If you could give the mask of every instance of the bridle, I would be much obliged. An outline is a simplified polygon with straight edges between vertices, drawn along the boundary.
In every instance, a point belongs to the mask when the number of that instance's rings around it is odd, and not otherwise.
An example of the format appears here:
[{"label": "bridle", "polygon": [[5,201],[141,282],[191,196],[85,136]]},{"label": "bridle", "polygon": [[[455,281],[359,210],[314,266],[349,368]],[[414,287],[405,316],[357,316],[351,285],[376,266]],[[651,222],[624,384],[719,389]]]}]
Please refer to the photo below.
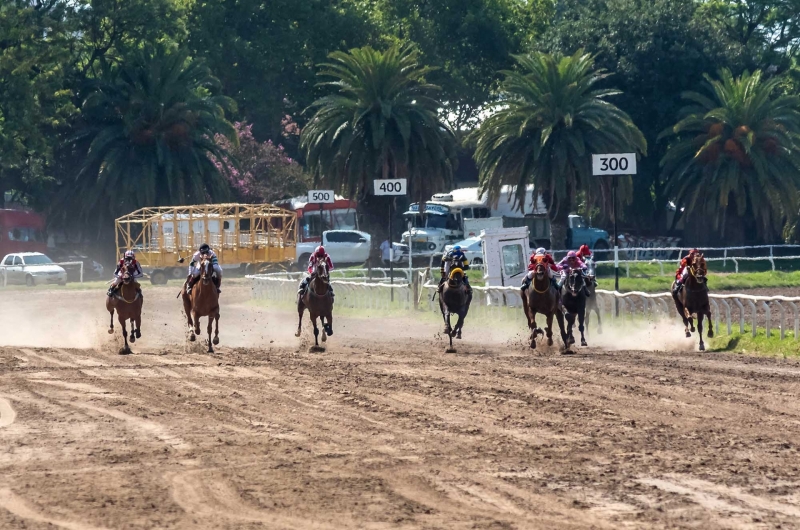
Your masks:
[{"label": "bridle", "polygon": [[[127,300],[124,295],[124,289],[120,288],[117,295],[117,298],[128,304],[135,302],[139,295],[137,292],[132,300]],[[124,272],[122,281],[123,285],[122,287],[132,285],[133,279],[129,272]]]},{"label": "bridle", "polygon": [[[584,282],[583,277],[579,270],[575,269],[572,269],[567,279],[567,286],[570,292],[573,296],[577,296],[581,288],[585,285]],[[580,287],[579,284],[578,279],[580,279]]]},{"label": "bridle", "polygon": [[324,259],[317,257],[315,263],[315,276],[321,281],[326,284],[329,283],[329,278],[327,270],[327,265]]},{"label": "bridle", "polygon": [[[538,263],[535,268],[535,279],[540,281],[545,279],[545,274],[546,268],[543,263]],[[534,282],[533,288],[536,293],[542,294],[546,293],[550,289],[550,285],[547,285],[543,290],[539,290],[536,286]]]},{"label": "bridle", "polygon": [[200,263],[201,273],[201,280],[207,284],[210,280],[210,274],[209,272],[211,261],[207,256],[203,256]]},{"label": "bridle", "polygon": [[457,287],[463,283],[464,271],[460,268],[453,268],[450,272],[448,280],[448,285],[451,287]]}]

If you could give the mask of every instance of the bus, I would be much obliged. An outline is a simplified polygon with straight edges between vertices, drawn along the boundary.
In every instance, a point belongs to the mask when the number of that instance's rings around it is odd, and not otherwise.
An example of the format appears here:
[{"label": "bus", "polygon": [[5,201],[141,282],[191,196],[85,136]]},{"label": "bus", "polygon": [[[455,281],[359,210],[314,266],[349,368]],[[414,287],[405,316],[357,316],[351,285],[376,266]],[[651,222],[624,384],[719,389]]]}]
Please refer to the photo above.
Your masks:
[{"label": "bus", "polygon": [[321,242],[322,232],[330,230],[358,230],[358,225],[356,211],[357,202],[335,194],[333,203],[319,204],[308,203],[308,196],[303,196],[276,202],[276,206],[295,212],[297,216],[297,231],[299,243],[312,242]]},{"label": "bus", "polygon": [[0,209],[0,257],[11,253],[32,252],[47,252],[47,241],[45,233],[45,218],[39,214],[26,210]]}]

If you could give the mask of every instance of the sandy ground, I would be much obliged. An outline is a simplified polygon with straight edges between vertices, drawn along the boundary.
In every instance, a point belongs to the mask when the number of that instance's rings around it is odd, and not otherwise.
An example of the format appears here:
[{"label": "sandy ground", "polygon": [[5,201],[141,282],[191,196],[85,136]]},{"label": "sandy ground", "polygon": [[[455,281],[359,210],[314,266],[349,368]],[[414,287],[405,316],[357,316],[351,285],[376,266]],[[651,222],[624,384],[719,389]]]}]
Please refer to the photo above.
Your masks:
[{"label": "sandy ground", "polygon": [[338,318],[326,353],[308,353],[308,337],[294,339],[295,316],[289,311],[252,306],[244,282],[224,290],[219,352],[212,356],[186,346],[176,288],[148,289],[143,336],[130,356],[117,355],[118,344],[107,336],[102,291],[0,291],[0,529],[200,528],[251,529],[369,528],[542,529],[575,528],[800,528],[800,361],[690,352],[692,344],[670,338],[683,326],[655,327],[645,335],[603,336],[602,345],[640,344],[639,350],[612,351],[596,344],[572,356],[525,349],[517,337],[474,320],[468,323],[458,354],[446,354],[435,324],[402,319]]}]

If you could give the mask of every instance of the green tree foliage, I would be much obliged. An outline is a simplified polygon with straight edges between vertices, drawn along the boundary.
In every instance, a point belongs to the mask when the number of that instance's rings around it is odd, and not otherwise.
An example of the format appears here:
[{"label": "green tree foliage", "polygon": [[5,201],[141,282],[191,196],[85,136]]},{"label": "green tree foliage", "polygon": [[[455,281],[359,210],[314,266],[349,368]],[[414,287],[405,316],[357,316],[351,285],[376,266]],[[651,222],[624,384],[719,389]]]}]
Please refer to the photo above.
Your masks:
[{"label": "green tree foliage", "polygon": [[[606,99],[620,93],[612,89],[600,89],[595,86],[609,75],[603,69],[594,69],[594,58],[579,50],[573,56],[561,56],[539,53],[516,57],[518,70],[504,72],[505,78],[501,86],[501,103],[494,114],[487,119],[476,133],[476,160],[479,166],[481,189],[488,194],[490,201],[497,201],[503,185],[516,186],[516,201],[523,208],[526,200],[526,184],[533,183],[535,194],[544,198],[550,209],[552,248],[565,248],[568,215],[575,202],[577,191],[584,190],[589,199],[597,201],[607,197],[607,182],[591,175],[591,153],[597,153],[637,151],[646,155],[646,141],[629,116]],[[630,179],[620,178],[624,189],[630,187]]]},{"label": "green tree foliage", "polygon": [[[763,236],[769,237],[780,233],[787,217],[793,217],[798,207],[798,189],[800,178],[800,96],[778,94],[779,78],[764,80],[760,71],[735,77],[727,70],[722,70],[716,80],[706,75],[705,93],[687,92],[683,98],[690,103],[681,112],[682,119],[663,134],[673,139],[661,163],[671,192],[685,208],[690,217],[709,219],[730,239],[742,241],[746,226],[733,222],[738,218],[753,219],[755,227]],[[737,227],[739,233],[730,233],[730,227]]]},{"label": "green tree foliage", "polygon": [[419,54],[413,48],[394,45],[383,53],[368,47],[330,54],[330,62],[322,65],[319,75],[328,80],[320,84],[331,92],[312,104],[313,116],[302,132],[301,145],[315,182],[323,182],[351,197],[356,194],[369,211],[371,223],[377,227],[386,217],[375,218],[382,205],[370,196],[375,178],[408,178],[411,197],[426,198],[432,191],[443,189],[450,184],[455,160],[455,137],[448,125],[441,120],[438,114],[441,104],[436,98],[439,88],[424,81],[431,68],[420,65]]},{"label": "green tree foliage", "polygon": [[64,85],[65,67],[69,60],[68,45],[69,36],[66,23],[67,11],[65,4],[57,1],[31,2],[16,0],[0,4],[0,201],[6,191],[13,191],[19,200],[27,200],[41,205],[47,184],[53,180],[46,170],[52,159],[56,132],[65,125],[76,109],[71,100],[71,94]]},{"label": "green tree foliage", "polygon": [[83,123],[74,140],[76,151],[82,160],[80,171],[62,186],[66,210],[78,214],[80,219],[93,218],[108,223],[116,216],[147,206],[201,203],[227,198],[228,193],[227,181],[208,156],[223,158],[226,154],[213,140],[217,133],[236,139],[235,130],[225,115],[235,109],[230,98],[218,95],[218,82],[203,62],[189,58],[184,51],[170,53],[160,48],[139,51],[96,83],[83,102]]},{"label": "green tree foliage", "polygon": [[282,123],[288,115],[296,121],[302,120],[301,111],[314,101],[315,66],[324,60],[330,52],[367,44],[373,33],[365,19],[348,0],[331,1],[327,0],[243,0],[236,1],[198,0],[190,10],[188,46],[198,55],[206,58],[215,75],[221,80],[224,92],[236,101],[242,118],[253,124],[256,138],[281,140],[284,129]]},{"label": "green tree foliage", "polygon": [[656,142],[659,133],[674,123],[674,118],[682,105],[680,94],[697,86],[703,79],[703,74],[727,65],[734,65],[740,58],[738,46],[732,46],[711,22],[698,13],[698,2],[694,0],[564,0],[560,5],[559,17],[540,43],[545,49],[570,54],[581,47],[596,55],[597,65],[614,74],[607,83],[623,91],[614,100],[641,129],[647,140],[651,156],[640,161],[638,173],[633,183],[633,201],[624,214],[628,221],[646,227],[654,226],[660,234],[666,229],[666,205],[670,199],[660,179],[659,162],[667,146]]}]

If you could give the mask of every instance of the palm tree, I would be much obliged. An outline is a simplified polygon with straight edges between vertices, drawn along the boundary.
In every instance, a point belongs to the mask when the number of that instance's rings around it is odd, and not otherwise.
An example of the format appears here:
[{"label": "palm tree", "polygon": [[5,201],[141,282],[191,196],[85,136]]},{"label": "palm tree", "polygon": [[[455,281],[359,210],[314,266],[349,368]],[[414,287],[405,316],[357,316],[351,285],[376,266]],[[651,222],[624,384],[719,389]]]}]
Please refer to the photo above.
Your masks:
[{"label": "palm tree", "polygon": [[662,176],[667,183],[667,190],[691,217],[710,218],[726,240],[739,242],[743,241],[748,220],[762,237],[769,237],[779,233],[786,218],[796,215],[798,186],[800,182],[800,96],[777,94],[782,79],[763,80],[761,71],[746,72],[736,78],[725,68],[716,80],[706,75],[705,89],[708,94],[688,91],[682,95],[690,104],[682,109],[680,122],[661,134],[674,140],[661,162]]},{"label": "palm tree", "polygon": [[[523,211],[526,200],[526,184],[533,184],[535,197],[542,197],[549,209],[551,222],[551,247],[557,249],[564,248],[566,242],[568,217],[578,191],[583,190],[591,203],[603,201],[607,206],[610,182],[591,175],[591,154],[637,151],[646,154],[646,140],[627,114],[605,99],[621,92],[611,89],[598,89],[594,86],[609,75],[602,69],[594,70],[594,58],[581,50],[570,57],[538,53],[514,57],[518,66],[517,70],[502,72],[505,77],[500,86],[500,100],[495,111],[474,134],[477,144],[475,157],[479,170],[480,186],[492,202],[497,201],[503,185],[516,186],[516,202]],[[622,197],[630,194],[630,177],[620,179]]]},{"label": "palm tree", "polygon": [[374,179],[408,178],[410,196],[423,201],[430,191],[442,189],[450,183],[456,158],[454,133],[437,114],[443,105],[435,98],[439,88],[425,82],[425,76],[431,69],[420,64],[417,49],[394,46],[383,52],[367,47],[352,50],[348,53],[336,52],[329,55],[330,62],[322,65],[318,75],[329,80],[319,85],[332,89],[332,93],[317,100],[308,108],[315,113],[302,132],[300,145],[316,184],[322,182],[349,196],[358,196],[360,205],[373,229],[381,235],[385,234],[387,202],[371,196]]},{"label": "palm tree", "polygon": [[217,133],[236,141],[236,131],[226,118],[226,112],[235,108],[231,99],[215,94],[220,85],[202,61],[190,59],[185,51],[171,52],[159,47],[154,51],[138,51],[119,68],[109,73],[92,87],[82,105],[83,127],[73,140],[76,151],[84,157],[75,181],[66,187],[73,191],[68,198],[74,212],[87,216],[116,216],[142,207],[206,202],[228,197],[227,181],[209,157],[222,161],[226,154],[213,139]]}]

